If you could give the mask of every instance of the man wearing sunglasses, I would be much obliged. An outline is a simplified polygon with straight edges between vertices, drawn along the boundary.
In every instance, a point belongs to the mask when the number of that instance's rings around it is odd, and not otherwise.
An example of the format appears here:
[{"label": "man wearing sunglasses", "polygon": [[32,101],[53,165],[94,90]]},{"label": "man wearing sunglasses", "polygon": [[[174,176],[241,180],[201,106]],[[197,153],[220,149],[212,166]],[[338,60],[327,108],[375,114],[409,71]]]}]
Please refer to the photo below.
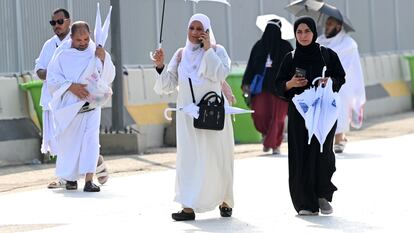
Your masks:
[{"label": "man wearing sunglasses", "polygon": [[[41,152],[45,154],[49,152],[53,155],[56,155],[56,149],[51,136],[53,133],[53,125],[49,107],[48,107],[51,97],[47,89],[47,80],[46,82],[47,67],[57,47],[70,38],[69,34],[71,21],[68,11],[62,8],[60,8],[53,11],[51,18],[49,22],[55,34],[55,35],[45,42],[39,56],[35,62],[35,72],[37,75],[43,82],[40,104],[43,110],[43,130],[42,134],[43,138],[41,148]],[[48,188],[57,188],[64,187],[66,181],[60,180],[51,182],[48,186]]]}]

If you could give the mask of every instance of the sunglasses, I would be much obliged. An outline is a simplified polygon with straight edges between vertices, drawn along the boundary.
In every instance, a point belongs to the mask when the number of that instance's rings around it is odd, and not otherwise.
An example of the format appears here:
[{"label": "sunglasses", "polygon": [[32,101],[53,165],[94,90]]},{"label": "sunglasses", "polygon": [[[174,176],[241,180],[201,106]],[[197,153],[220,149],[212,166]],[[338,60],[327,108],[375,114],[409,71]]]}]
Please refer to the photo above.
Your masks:
[{"label": "sunglasses", "polygon": [[49,22],[51,26],[55,26],[57,24],[61,25],[67,20],[69,19],[59,19],[57,20],[50,20]]}]

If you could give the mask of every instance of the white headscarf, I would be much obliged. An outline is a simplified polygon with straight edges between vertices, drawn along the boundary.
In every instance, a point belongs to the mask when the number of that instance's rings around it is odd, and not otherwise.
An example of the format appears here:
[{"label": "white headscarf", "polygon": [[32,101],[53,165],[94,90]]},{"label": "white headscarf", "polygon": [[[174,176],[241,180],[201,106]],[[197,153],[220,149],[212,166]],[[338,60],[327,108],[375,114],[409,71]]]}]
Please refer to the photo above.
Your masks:
[{"label": "white headscarf", "polygon": [[[203,81],[199,75],[198,72],[201,61],[205,51],[204,49],[200,47],[200,44],[195,44],[189,41],[187,34],[186,44],[183,50],[180,65],[178,68],[179,76],[185,79],[191,78],[193,85],[201,85]],[[198,13],[193,15],[190,19],[188,25],[188,29],[193,21],[199,21],[203,26],[204,31],[209,30],[210,41],[211,45],[216,44],[215,38],[210,23],[210,19],[206,15]]]}]

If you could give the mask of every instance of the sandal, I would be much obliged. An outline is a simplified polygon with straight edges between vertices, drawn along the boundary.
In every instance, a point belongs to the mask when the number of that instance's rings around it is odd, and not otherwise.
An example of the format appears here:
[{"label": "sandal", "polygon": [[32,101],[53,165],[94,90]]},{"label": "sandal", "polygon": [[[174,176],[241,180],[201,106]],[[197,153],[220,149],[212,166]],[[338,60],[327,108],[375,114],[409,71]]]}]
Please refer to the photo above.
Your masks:
[{"label": "sandal", "polygon": [[220,213],[221,217],[231,217],[232,215],[232,208],[229,207],[219,206]]},{"label": "sandal", "polygon": [[100,154],[98,161],[98,163],[96,171],[96,175],[98,182],[102,185],[106,183],[109,177],[108,169],[107,168],[104,162],[103,156],[101,155]]},{"label": "sandal", "polygon": [[55,180],[57,181],[53,181],[47,185],[47,188],[50,189],[65,188],[66,182],[65,180]]},{"label": "sandal", "polygon": [[334,152],[337,153],[343,153],[344,150],[347,142],[346,138],[345,140],[338,142],[340,143],[335,143],[334,146]]},{"label": "sandal", "polygon": [[77,190],[77,181],[66,181],[66,185],[64,186],[66,186],[66,190]]}]

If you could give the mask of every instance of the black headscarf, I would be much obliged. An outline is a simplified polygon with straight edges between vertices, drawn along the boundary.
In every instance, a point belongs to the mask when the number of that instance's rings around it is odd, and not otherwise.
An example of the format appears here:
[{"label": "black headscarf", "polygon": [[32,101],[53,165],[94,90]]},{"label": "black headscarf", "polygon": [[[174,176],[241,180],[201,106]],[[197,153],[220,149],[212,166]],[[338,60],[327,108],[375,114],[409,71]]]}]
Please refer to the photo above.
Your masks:
[{"label": "black headscarf", "polygon": [[297,38],[296,38],[296,42],[295,59],[297,58],[300,60],[304,61],[313,60],[311,59],[319,53],[319,45],[316,41],[318,34],[317,36],[317,31],[315,22],[312,18],[308,17],[304,16],[306,17],[301,17],[296,20],[294,24],[294,28],[295,36],[296,37],[296,31],[299,25],[303,23],[307,25],[312,32],[313,34],[312,42],[308,45],[307,46],[303,46],[298,42]]}]

